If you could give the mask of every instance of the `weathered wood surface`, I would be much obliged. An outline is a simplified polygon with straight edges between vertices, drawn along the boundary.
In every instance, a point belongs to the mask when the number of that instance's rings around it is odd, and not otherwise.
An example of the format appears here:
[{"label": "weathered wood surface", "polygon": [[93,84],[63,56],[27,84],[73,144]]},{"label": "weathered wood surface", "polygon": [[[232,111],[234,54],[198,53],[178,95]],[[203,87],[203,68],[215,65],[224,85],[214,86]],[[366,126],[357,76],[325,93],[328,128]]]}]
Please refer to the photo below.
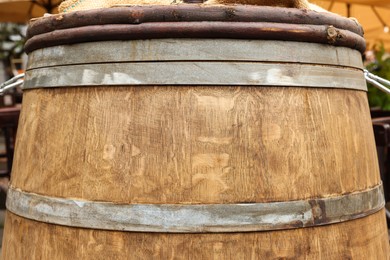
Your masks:
[{"label": "weathered wood surface", "polygon": [[11,183],[15,187],[26,191],[50,196],[122,203],[174,204],[267,202],[297,200],[331,196],[366,190],[380,183],[372,126],[365,92],[344,90],[310,89],[300,88],[204,87],[100,87],[94,88],[47,89],[26,91],[20,121]]},{"label": "weathered wood surface", "polygon": [[307,228],[284,231],[211,234],[177,234],[117,232],[72,228],[32,221],[7,213],[3,249],[3,259],[39,259],[46,260],[59,259],[201,259],[304,259],[329,260],[352,259],[388,259],[388,240],[384,212],[382,211],[368,217],[338,224],[313,228]]},{"label": "weathered wood surface", "polygon": [[[179,52],[171,51],[166,57],[170,62],[181,61],[198,65],[193,58],[216,63],[221,59],[232,64],[245,60],[249,63],[267,62],[276,68],[284,66],[286,74],[275,75],[275,87],[262,79],[245,87],[234,86],[230,81],[221,86],[199,82],[175,84],[169,72],[164,82],[149,82],[140,87],[126,81],[120,87],[102,80],[96,88],[88,84],[96,78],[103,76],[111,77],[109,73],[83,74],[71,73],[72,69],[87,69],[101,62],[115,72],[117,66],[130,61],[150,63],[158,58],[156,46],[146,45],[153,41],[142,41],[139,49],[135,43],[127,48],[119,60],[109,51],[99,54],[97,62],[90,61],[94,54],[81,51],[79,57],[88,56],[85,60],[75,59],[77,67],[69,60],[62,66],[60,56],[89,45],[78,44],[45,58],[52,61],[31,64],[29,71],[39,71],[42,66],[66,67],[68,73],[81,83],[56,89],[50,84],[46,86],[28,73],[25,80],[37,89],[25,90],[17,138],[11,185],[25,194],[32,193],[52,198],[121,204],[151,204],[154,209],[164,204],[193,206],[197,204],[236,204],[282,202],[333,198],[369,190],[381,184],[366,93],[360,90],[344,89],[357,86],[351,81],[334,84],[334,89],[304,87],[317,79],[304,80],[296,85],[280,86],[295,76],[300,69],[310,67],[304,74],[322,67],[362,74],[359,52],[330,47],[316,58],[318,43],[338,45],[365,50],[360,27],[350,20],[296,10],[247,7],[138,7],[55,16],[33,22],[26,47],[27,52],[47,53],[46,47],[87,41],[130,40],[173,37],[210,38],[217,44],[217,37],[311,42],[310,47],[284,47],[279,43],[279,50],[268,42],[270,57],[255,51],[254,57],[243,56],[230,46],[229,56],[224,48],[210,53],[175,43],[184,49]],[[235,233],[171,233],[125,232],[69,227],[31,220],[8,212],[4,232],[3,259],[192,259],[388,259],[388,241],[384,210],[365,217],[332,225],[268,232],[244,232],[238,229]],[[309,211],[316,216],[325,211],[316,203]],[[54,76],[43,69],[39,76],[60,80],[60,74]],[[144,68],[145,76],[152,77],[160,71]],[[205,75],[212,74],[214,70],[198,66]],[[123,49],[114,44],[105,48],[110,50]],[[336,73],[324,72],[325,77],[335,78]],[[301,48],[307,52],[303,56],[293,49]],[[181,74],[179,65],[171,74]],[[264,44],[259,40],[250,44]],[[205,46],[211,51],[216,46]]]},{"label": "weathered wood surface", "polygon": [[[25,92],[17,139],[11,184],[20,190],[55,197],[119,203],[180,204],[204,204],[255,203],[298,200],[337,196],[370,189],[380,183],[379,173],[366,93],[362,91],[339,89],[321,89],[290,87],[189,87],[179,86],[109,87],[102,86],[95,88],[32,89]],[[3,259],[119,259],[123,258],[202,259],[271,259],[275,258],[300,259],[387,259],[388,243],[384,211],[360,219],[321,227],[268,232],[184,234],[120,232],[66,227],[28,220],[9,213],[7,218],[3,248]]]}]

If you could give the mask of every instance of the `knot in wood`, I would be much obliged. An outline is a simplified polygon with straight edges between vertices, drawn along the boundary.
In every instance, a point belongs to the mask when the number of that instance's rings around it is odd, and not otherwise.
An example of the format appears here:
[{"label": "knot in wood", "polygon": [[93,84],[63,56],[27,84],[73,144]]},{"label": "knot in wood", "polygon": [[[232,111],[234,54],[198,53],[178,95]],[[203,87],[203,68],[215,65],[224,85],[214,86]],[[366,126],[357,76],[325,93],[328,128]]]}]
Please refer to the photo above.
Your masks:
[{"label": "knot in wood", "polygon": [[336,43],[337,39],[342,37],[341,36],[340,31],[338,30],[333,26],[329,26],[327,29],[327,37],[329,44],[333,44]]}]

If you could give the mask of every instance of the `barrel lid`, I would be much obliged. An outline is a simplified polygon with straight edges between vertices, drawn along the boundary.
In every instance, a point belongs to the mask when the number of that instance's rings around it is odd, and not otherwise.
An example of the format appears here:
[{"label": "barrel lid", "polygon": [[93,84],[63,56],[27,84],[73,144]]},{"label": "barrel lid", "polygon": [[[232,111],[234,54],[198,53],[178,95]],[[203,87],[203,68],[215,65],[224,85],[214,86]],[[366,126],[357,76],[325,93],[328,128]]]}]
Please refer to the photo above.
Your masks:
[{"label": "barrel lid", "polygon": [[346,47],[358,50],[363,53],[366,47],[362,28],[356,21],[331,13],[313,11],[300,9],[258,6],[232,5],[217,6],[192,4],[158,6],[154,5],[142,6],[124,6],[73,12],[65,14],[52,15],[31,21],[27,33],[27,39],[24,50],[29,53],[35,50],[53,46],[89,42],[113,40],[124,40],[170,38],[218,38],[241,39],[275,40],[320,43]]}]

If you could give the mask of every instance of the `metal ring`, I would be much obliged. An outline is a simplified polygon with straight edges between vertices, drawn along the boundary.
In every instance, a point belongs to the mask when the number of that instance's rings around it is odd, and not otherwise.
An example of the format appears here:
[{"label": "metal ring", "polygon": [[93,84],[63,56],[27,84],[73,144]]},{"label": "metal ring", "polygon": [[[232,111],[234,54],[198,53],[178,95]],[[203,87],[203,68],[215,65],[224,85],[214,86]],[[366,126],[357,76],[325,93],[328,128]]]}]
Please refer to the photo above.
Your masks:
[{"label": "metal ring", "polygon": [[149,39],[151,40],[113,41],[92,42],[70,45],[65,45],[50,47],[35,51],[29,54],[28,70],[46,67],[87,64],[106,63],[145,62],[199,61],[252,62],[293,63],[304,64],[327,65],[363,69],[363,63],[360,53],[356,50],[343,47],[337,47],[321,44],[284,41],[225,39]]},{"label": "metal ring", "polygon": [[[120,86],[160,85],[171,86],[177,85],[226,86],[260,86],[293,87],[332,88],[350,89],[366,91],[367,89],[362,70],[338,67],[297,64],[288,64],[253,62],[135,62],[133,63],[117,63],[74,65],[70,66],[60,66],[27,70],[24,89],[63,87],[97,87]],[[180,69],[180,73],[176,72]]]},{"label": "metal ring", "polygon": [[49,223],[75,227],[111,230],[142,232],[191,233],[222,232],[242,232],[276,230],[318,226],[346,221],[364,217],[372,214],[383,208],[385,203],[383,195],[383,188],[381,184],[369,190],[337,196],[316,199],[265,203],[231,204],[204,204],[200,205],[174,204],[116,204],[108,202],[86,201],[82,200],[53,197],[26,192],[12,187],[8,190],[7,199],[7,209],[13,213],[29,219]]}]

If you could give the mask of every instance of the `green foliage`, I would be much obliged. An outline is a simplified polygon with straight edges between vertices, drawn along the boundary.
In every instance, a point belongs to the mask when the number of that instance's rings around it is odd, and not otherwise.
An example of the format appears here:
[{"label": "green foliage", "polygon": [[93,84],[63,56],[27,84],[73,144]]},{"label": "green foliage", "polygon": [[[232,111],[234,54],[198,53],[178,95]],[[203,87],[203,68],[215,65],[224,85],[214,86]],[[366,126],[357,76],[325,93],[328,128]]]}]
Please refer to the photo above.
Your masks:
[{"label": "green foliage", "polygon": [[[367,65],[366,69],[372,73],[378,76],[386,79],[390,79],[390,56],[386,54],[385,47],[384,49],[383,43],[375,48],[375,61]],[[379,107],[384,110],[390,110],[390,95],[386,94],[380,90],[374,87],[370,84],[368,84],[368,98],[370,107]]]},{"label": "green foliage", "polygon": [[19,58],[23,52],[23,48],[25,41],[25,36],[22,31],[23,31],[23,27],[21,25],[10,23],[0,23],[0,60],[9,60],[12,58]]}]

